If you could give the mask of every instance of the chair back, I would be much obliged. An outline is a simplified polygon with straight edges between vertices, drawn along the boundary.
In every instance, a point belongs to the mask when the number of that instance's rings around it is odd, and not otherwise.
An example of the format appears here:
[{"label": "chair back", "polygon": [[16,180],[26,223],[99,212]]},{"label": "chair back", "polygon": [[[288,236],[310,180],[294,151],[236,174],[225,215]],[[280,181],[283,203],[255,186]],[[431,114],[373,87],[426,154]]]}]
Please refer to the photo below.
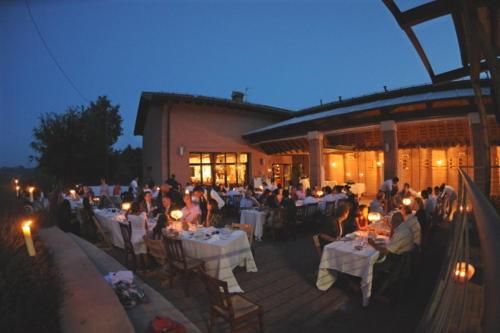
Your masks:
[{"label": "chair back", "polygon": [[102,227],[96,216],[92,214],[90,217],[96,228],[98,234],[104,243],[106,243],[107,246],[111,248],[112,246],[112,244],[108,236]]},{"label": "chair back", "polygon": [[318,205],[317,203],[313,203],[305,206],[305,214],[306,218],[310,218],[314,216],[316,213],[318,209]]},{"label": "chair back", "polygon": [[326,202],[325,209],[325,216],[330,217],[334,216],[335,211],[335,201],[328,201],[330,202]]},{"label": "chair back", "polygon": [[120,230],[123,238],[124,244],[124,250],[129,253],[134,253],[134,249],[131,240],[131,235],[132,233],[130,220],[125,223],[119,222]]},{"label": "chair back", "polygon": [[167,262],[167,251],[165,247],[165,244],[163,240],[158,240],[150,239],[147,234],[146,236],[145,234],[144,238],[148,251],[148,252],[154,259],[158,264],[162,266],[166,264]]},{"label": "chair back", "polygon": [[274,209],[273,219],[273,223],[272,224],[273,228],[281,228],[285,226],[286,224],[286,219],[287,213],[286,208],[281,207],[277,207],[279,208]]},{"label": "chair back", "polygon": [[167,255],[167,260],[168,260],[172,262],[176,262],[181,263],[184,269],[187,269],[187,264],[186,259],[182,245],[182,240],[177,238],[169,237],[165,237],[164,241]]},{"label": "chair back", "polygon": [[322,256],[322,252],[319,237],[319,235],[313,235],[312,237],[313,241],[316,251],[318,254],[319,258],[323,257]]},{"label": "chair back", "polygon": [[232,306],[231,297],[228,288],[227,282],[214,278],[210,276],[205,272],[201,272],[200,276],[207,290],[209,297],[209,301],[212,307],[216,306],[223,310],[228,311],[230,318],[234,318],[234,311]]},{"label": "chair back", "polygon": [[232,223],[231,227],[235,230],[241,230],[246,232],[247,236],[250,246],[252,245],[254,236],[254,227],[252,224],[248,224]]},{"label": "chair back", "polygon": [[306,206],[302,205],[303,206],[298,206],[297,209],[296,213],[297,221],[302,222],[304,221],[305,217],[306,210]]}]

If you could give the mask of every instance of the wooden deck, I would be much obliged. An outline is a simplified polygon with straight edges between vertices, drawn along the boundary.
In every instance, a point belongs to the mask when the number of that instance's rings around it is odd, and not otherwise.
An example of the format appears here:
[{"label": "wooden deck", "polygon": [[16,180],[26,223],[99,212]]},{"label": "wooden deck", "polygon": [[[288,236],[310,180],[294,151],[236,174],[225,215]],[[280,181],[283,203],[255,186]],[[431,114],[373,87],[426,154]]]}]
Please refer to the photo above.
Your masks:
[{"label": "wooden deck", "polygon": [[[435,280],[440,270],[440,254],[445,244],[442,238],[433,251],[426,252],[421,274],[406,288],[407,296],[401,301],[391,304],[373,298],[369,307],[363,308],[361,304],[361,292],[345,279],[340,279],[328,292],[319,291],[315,286],[315,279],[318,269],[319,259],[309,235],[303,233],[297,240],[281,241],[266,240],[255,244],[255,259],[258,269],[257,273],[248,273],[242,268],[236,268],[235,274],[246,297],[262,305],[265,312],[264,319],[266,332],[358,332],[362,331],[399,332],[413,332],[432,293]],[[191,297],[185,297],[182,286],[179,282],[171,289],[161,285],[161,279],[152,273],[140,276],[170,301],[203,331],[207,331],[209,308],[207,294],[200,280],[194,279],[190,289]],[[116,250],[112,250],[111,254],[121,261],[122,255]]]}]

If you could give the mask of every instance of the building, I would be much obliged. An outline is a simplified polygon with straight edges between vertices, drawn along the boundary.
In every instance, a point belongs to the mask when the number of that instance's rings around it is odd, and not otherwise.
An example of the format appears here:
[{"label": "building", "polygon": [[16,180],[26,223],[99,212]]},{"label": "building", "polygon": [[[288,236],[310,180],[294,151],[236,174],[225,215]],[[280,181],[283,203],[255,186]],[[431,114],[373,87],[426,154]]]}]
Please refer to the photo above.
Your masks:
[{"label": "building", "polygon": [[[402,182],[409,182],[416,190],[446,182],[457,187],[458,167],[478,166],[481,154],[490,153],[492,165],[499,165],[500,149],[500,128],[492,113],[487,126],[491,145],[489,153],[480,142],[482,128],[478,125],[478,115],[474,92],[466,80],[436,86],[426,85],[378,93],[316,106],[296,112],[243,102],[242,97],[238,100],[228,100],[195,96],[157,93],[142,93],[134,134],[143,135],[144,157],[144,175],[158,181],[166,179],[168,173],[175,173],[182,182],[189,180],[233,185],[251,181],[253,177],[264,176],[281,183],[296,181],[299,176],[308,177],[312,186],[340,184],[347,182],[362,183],[366,193],[374,194],[383,180],[398,174]],[[499,192],[500,168],[492,169],[492,190]],[[470,170],[477,183],[484,177],[485,168],[476,168]],[[487,106],[491,106],[490,89],[484,81],[482,89]]]}]

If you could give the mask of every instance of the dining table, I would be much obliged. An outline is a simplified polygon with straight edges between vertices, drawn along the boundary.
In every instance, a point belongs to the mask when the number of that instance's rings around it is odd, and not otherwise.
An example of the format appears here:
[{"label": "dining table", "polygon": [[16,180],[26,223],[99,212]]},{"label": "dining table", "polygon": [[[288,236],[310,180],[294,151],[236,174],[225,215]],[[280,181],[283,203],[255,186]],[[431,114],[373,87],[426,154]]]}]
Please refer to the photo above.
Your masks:
[{"label": "dining table", "polygon": [[240,212],[240,224],[249,224],[253,225],[254,231],[254,238],[258,241],[262,241],[263,231],[263,227],[265,223],[266,219],[266,211],[261,211],[257,209],[242,209]]},{"label": "dining table", "polygon": [[[361,278],[360,288],[362,292],[362,306],[368,306],[371,295],[373,274],[373,268],[379,257],[379,251],[368,244],[368,232],[364,231],[358,231],[347,235],[343,239],[337,240],[326,245],[323,249],[317,278],[316,285],[319,290],[326,291],[336,282],[338,272],[344,273]],[[388,243],[389,239],[388,236],[376,236],[376,241],[381,241]]]},{"label": "dining table", "polygon": [[205,264],[205,272],[211,276],[228,283],[228,289],[230,293],[242,293],[243,291],[239,285],[233,271],[237,266],[244,267],[247,272],[257,272],[257,268],[246,233],[242,230],[218,229],[212,227],[207,228],[200,228],[195,231],[181,231],[179,235],[182,241],[183,249],[187,256],[198,259],[203,260]]}]

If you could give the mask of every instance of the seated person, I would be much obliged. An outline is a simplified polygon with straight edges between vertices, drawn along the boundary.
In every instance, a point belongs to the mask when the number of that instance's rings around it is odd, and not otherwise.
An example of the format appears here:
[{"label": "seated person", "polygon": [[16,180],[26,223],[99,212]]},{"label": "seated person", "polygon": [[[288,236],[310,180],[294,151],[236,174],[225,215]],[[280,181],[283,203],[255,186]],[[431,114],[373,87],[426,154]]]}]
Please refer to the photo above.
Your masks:
[{"label": "seated person", "polygon": [[372,212],[378,212],[382,214],[384,214],[384,200],[385,196],[384,192],[380,191],[377,194],[376,198],[370,203],[369,207],[369,211]]},{"label": "seated person", "polygon": [[250,190],[246,190],[244,196],[240,201],[240,209],[248,209],[254,207],[259,207],[260,205],[256,198],[254,196],[253,198],[252,191]]},{"label": "seated person", "polygon": [[334,197],[332,193],[332,189],[330,186],[326,186],[323,190],[324,194],[323,201],[319,203],[319,207],[323,212],[326,208],[326,203],[329,202],[333,202],[335,201]]},{"label": "seated person", "polygon": [[156,207],[153,206],[153,202],[152,191],[150,190],[145,190],[143,196],[142,208],[146,213],[148,217],[152,217],[153,215],[153,211],[154,211]]},{"label": "seated person", "polygon": [[142,269],[146,269],[148,261],[147,254],[147,247],[143,237],[146,235],[147,222],[147,218],[146,213],[142,211],[139,202],[133,202],[130,209],[126,214],[126,219],[130,222],[131,228],[131,240],[137,260],[140,264],[142,260]]},{"label": "seated person", "polygon": [[368,216],[368,207],[365,205],[359,205],[356,211],[355,218],[356,229],[359,230],[364,231],[368,229],[368,223],[369,225]]},{"label": "seated person", "polygon": [[297,200],[304,200],[306,196],[306,195],[303,190],[303,185],[301,184],[299,184],[296,189],[295,194],[297,198]]},{"label": "seated person", "polygon": [[320,244],[322,248],[329,243],[341,238],[345,235],[344,227],[344,223],[347,219],[349,215],[349,210],[350,206],[342,202],[337,209],[336,214],[334,218],[328,220],[323,227],[319,235]]},{"label": "seated person", "polygon": [[218,226],[222,217],[216,200],[212,198],[209,198],[207,202],[207,216],[206,221],[203,221],[204,226],[207,227],[214,226]]},{"label": "seated person", "polygon": [[404,219],[404,223],[408,225],[410,228],[413,236],[414,242],[415,245],[420,246],[421,244],[421,227],[416,216],[413,214],[411,206],[402,205],[399,210],[402,215]]},{"label": "seated person", "polygon": [[[383,242],[377,242],[376,240],[369,238],[368,243],[374,248],[380,252],[378,263],[374,265],[374,274],[377,275],[380,271],[389,272],[394,272],[399,264],[402,257],[401,255],[412,251],[414,247],[413,235],[408,224],[404,222],[403,214],[397,212],[392,215],[391,221],[392,235],[387,245]],[[385,279],[383,284],[376,294],[382,294],[389,284],[399,277],[393,275],[391,279]]]},{"label": "seated person", "polygon": [[343,192],[343,186],[339,185],[336,185],[333,190],[333,201],[335,201],[336,202],[335,207],[338,207],[340,201],[348,199],[348,196],[344,193]]},{"label": "seated person", "polygon": [[309,187],[306,191],[305,198],[303,202],[304,205],[313,204],[314,204],[318,203],[318,199],[313,197],[312,195],[312,191]]},{"label": "seated person", "polygon": [[191,195],[189,194],[184,194],[183,199],[183,201],[185,205],[181,210],[183,214],[181,221],[186,222],[193,224],[197,224],[202,221],[200,221],[201,216],[201,212],[200,207],[192,202]]}]

